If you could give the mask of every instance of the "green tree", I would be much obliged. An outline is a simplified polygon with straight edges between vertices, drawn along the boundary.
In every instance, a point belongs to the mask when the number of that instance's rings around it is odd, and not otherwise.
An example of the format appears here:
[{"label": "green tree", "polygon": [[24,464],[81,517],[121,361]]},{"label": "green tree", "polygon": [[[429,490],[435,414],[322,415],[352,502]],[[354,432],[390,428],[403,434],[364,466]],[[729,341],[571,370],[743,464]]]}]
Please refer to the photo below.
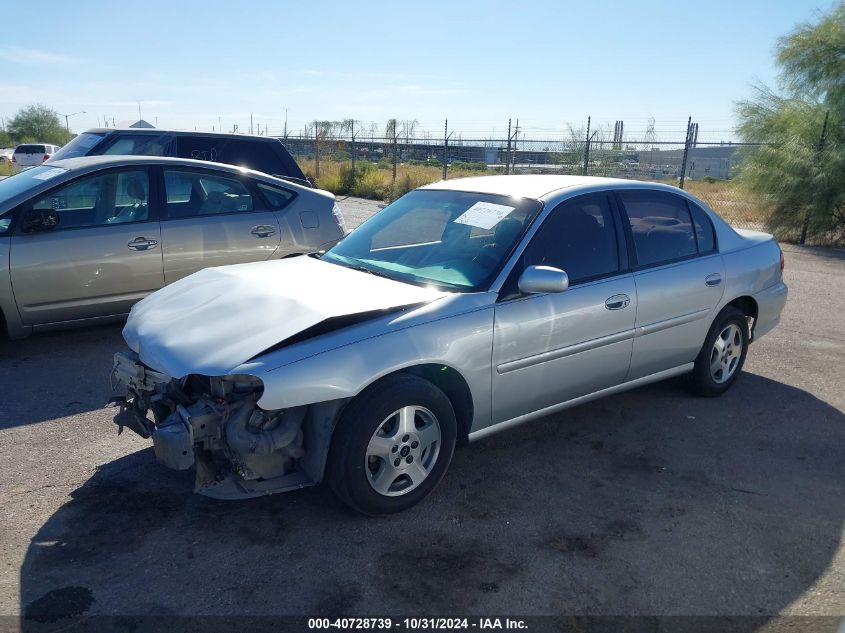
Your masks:
[{"label": "green tree", "polygon": [[746,153],[739,173],[740,180],[752,191],[761,195],[772,204],[768,222],[770,230],[783,237],[797,237],[802,244],[808,236],[832,233],[841,240],[845,235],[845,3],[841,3],[813,23],[803,24],[778,41],[777,53],[782,91],[777,91],[762,85],[756,87],[756,98],[737,103],[740,135],[745,142],[767,144]]},{"label": "green tree", "polygon": [[56,112],[47,106],[40,104],[34,104],[23,107],[8,123],[6,132],[17,142],[38,142],[63,145],[69,141],[72,137],[60,120]]}]

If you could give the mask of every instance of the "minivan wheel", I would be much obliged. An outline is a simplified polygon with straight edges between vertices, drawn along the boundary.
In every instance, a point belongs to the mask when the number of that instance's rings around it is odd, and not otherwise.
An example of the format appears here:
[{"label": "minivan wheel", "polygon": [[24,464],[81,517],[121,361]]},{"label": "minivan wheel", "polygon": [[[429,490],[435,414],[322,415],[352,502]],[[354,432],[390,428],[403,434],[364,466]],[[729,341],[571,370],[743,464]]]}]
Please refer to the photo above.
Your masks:
[{"label": "minivan wheel", "polygon": [[717,396],[727,391],[736,380],[743,366],[747,354],[749,339],[749,326],[745,315],[735,307],[729,306],[720,312],[710,329],[698,356],[692,374],[692,387],[697,394],[707,397]]},{"label": "minivan wheel", "polygon": [[326,469],[328,482],[337,496],[353,509],[368,515],[379,515],[399,512],[417,503],[430,493],[444,474],[453,454],[457,432],[455,413],[448,398],[436,385],[416,376],[399,374],[382,380],[365,390],[348,405],[335,429]]}]

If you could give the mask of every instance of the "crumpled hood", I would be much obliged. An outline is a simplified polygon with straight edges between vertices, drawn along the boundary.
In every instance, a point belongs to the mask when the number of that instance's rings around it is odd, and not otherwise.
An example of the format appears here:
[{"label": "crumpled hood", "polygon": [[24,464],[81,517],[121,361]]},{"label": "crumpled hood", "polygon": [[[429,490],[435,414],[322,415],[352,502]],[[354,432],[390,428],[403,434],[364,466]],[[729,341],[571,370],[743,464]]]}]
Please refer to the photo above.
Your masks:
[{"label": "crumpled hood", "polygon": [[307,256],[206,269],[171,284],[147,297],[133,307],[123,332],[124,339],[146,365],[177,378],[188,374],[225,375],[248,360],[288,338],[329,318],[400,307],[434,300],[449,293],[435,289],[416,286],[357,271]]}]

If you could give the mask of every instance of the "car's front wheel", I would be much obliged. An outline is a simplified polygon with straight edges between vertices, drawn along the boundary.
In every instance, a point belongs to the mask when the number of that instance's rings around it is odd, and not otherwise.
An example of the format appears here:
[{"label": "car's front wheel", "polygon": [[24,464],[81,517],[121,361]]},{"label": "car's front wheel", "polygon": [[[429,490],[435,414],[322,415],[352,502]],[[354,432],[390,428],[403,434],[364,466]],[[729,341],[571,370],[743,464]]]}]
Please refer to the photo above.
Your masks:
[{"label": "car's front wheel", "polygon": [[743,366],[747,354],[749,339],[749,327],[747,318],[742,312],[729,305],[719,313],[713,323],[702,348],[696,360],[692,375],[692,385],[695,392],[702,396],[711,397],[720,395],[729,389],[736,380]]},{"label": "car's front wheel", "polygon": [[454,411],[448,398],[437,386],[419,377],[400,374],[382,380],[365,390],[348,405],[335,430],[326,470],[329,484],[340,499],[355,510],[370,515],[390,514],[409,508],[429,494],[443,476],[453,454],[457,432],[457,426]]}]

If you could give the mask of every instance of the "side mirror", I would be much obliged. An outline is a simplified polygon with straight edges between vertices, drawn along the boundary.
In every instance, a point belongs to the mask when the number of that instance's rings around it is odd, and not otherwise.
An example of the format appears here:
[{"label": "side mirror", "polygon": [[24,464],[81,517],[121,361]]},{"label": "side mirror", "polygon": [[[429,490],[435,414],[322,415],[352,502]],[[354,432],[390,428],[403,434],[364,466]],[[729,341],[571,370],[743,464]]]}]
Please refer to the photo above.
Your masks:
[{"label": "side mirror", "polygon": [[558,293],[567,290],[569,286],[569,280],[568,275],[564,271],[557,268],[546,266],[529,266],[523,272],[518,281],[518,286],[520,291],[527,294],[548,293]]},{"label": "side mirror", "polygon": [[59,215],[54,209],[37,209],[25,212],[22,219],[21,230],[24,232],[36,232],[52,230],[60,223]]}]

